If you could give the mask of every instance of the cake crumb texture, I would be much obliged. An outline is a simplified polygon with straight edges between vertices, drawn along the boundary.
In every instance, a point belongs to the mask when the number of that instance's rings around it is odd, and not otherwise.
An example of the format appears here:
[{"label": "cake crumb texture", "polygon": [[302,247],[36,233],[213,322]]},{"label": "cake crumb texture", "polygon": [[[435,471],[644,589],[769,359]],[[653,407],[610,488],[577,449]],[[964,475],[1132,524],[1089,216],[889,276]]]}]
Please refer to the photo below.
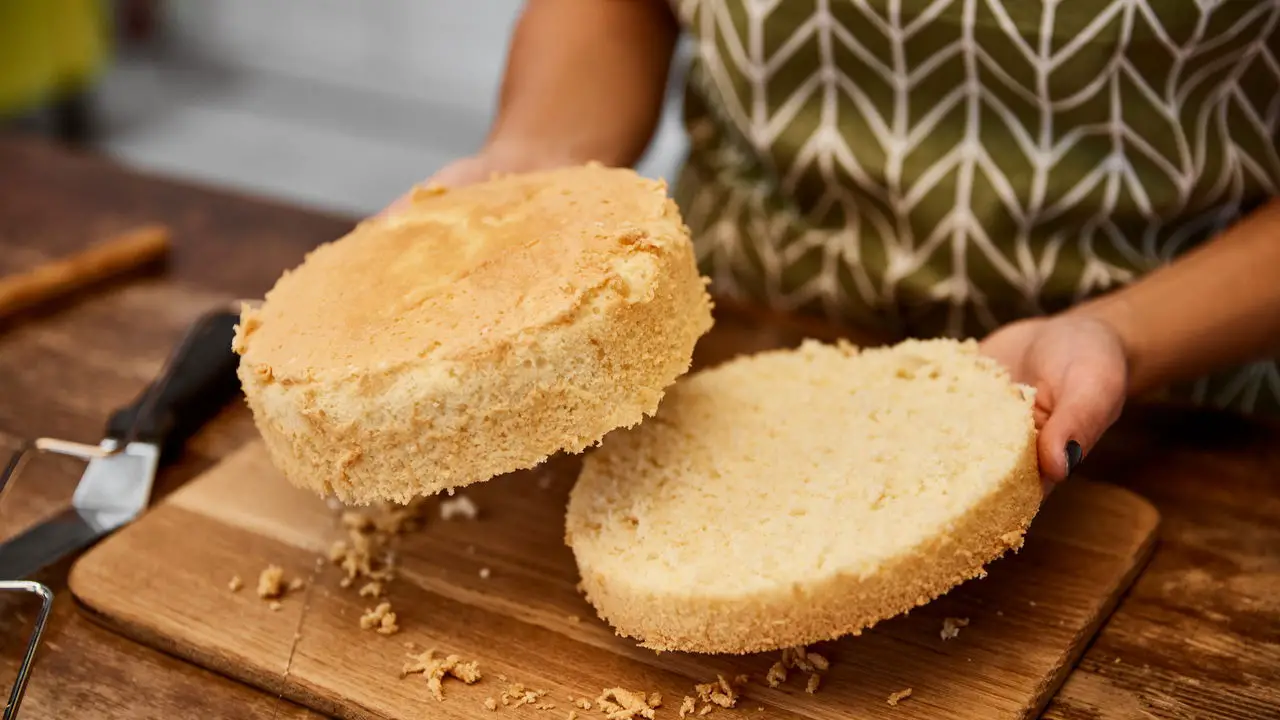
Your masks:
[{"label": "cake crumb texture", "polygon": [[[801,646],[853,634],[930,601],[961,582],[982,575],[986,565],[1020,544],[1041,502],[1031,390],[1013,383],[999,363],[979,354],[974,341],[910,340],[888,347],[865,349],[807,341],[801,347],[742,357],[682,379],[669,392],[656,416],[639,427],[611,434],[584,462],[566,516],[566,541],[572,547],[586,597],[617,632],[655,650],[715,653],[749,653]],[[786,673],[774,669],[769,682],[784,682]]]},{"label": "cake crumb texture", "polygon": [[711,302],[698,271],[688,230],[663,183],[641,177],[632,170],[585,166],[503,177],[458,189],[418,194],[405,212],[364,220],[352,232],[309,253],[301,265],[283,274],[258,307],[244,306],[234,343],[247,402],[274,464],[290,482],[356,505],[385,500],[400,502],[535,466],[556,452],[580,453],[615,428],[633,426],[655,411],[666,389],[689,368],[695,341],[711,328]]},{"label": "cake crumb texture", "polygon": [[257,593],[260,598],[267,599],[280,598],[286,591],[286,586],[284,582],[284,572],[281,567],[274,565],[268,565],[259,575],[257,586]]},{"label": "cake crumb texture", "polygon": [[969,626],[969,618],[955,618],[949,617],[944,619],[943,626],[940,635],[944,641],[956,638],[960,634],[960,629]]},{"label": "cake crumb texture", "polygon": [[371,629],[379,634],[386,635],[394,634],[399,631],[396,613],[392,611],[390,602],[382,602],[371,609],[367,609],[361,617],[359,622],[361,629]]},{"label": "cake crumb texture", "polygon": [[595,702],[597,709],[606,714],[607,720],[635,720],[640,717],[649,720],[655,720],[655,709],[661,704],[661,696],[656,693],[648,696],[643,692],[627,690],[619,687],[605,689]]},{"label": "cake crumb texture", "polygon": [[892,693],[888,697],[887,701],[890,706],[896,706],[903,700],[911,696],[913,691],[910,687],[906,689]]},{"label": "cake crumb texture", "polygon": [[411,657],[402,669],[402,677],[412,674],[421,674],[427,682],[429,693],[438,701],[444,701],[443,682],[446,678],[452,677],[468,685],[478,682],[482,678],[477,662],[463,662],[460,657],[452,654],[442,658],[438,657],[436,649],[429,649],[422,653]]}]

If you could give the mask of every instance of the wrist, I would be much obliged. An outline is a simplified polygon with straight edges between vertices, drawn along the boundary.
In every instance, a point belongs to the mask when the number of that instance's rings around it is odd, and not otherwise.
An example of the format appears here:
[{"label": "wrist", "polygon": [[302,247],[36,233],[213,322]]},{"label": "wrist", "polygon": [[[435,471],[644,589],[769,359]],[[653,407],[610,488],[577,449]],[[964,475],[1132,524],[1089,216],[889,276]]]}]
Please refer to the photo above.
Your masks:
[{"label": "wrist", "polygon": [[506,172],[530,172],[583,164],[591,159],[580,157],[569,149],[558,147],[551,143],[536,141],[521,137],[503,136],[490,139],[481,150],[479,155],[485,158],[492,166],[501,168]]},{"label": "wrist", "polygon": [[1124,292],[1120,290],[1086,302],[1067,310],[1066,314],[1095,321],[1106,327],[1116,338],[1124,357],[1129,397],[1145,394],[1151,390],[1145,383],[1143,372],[1144,366],[1140,330],[1142,325],[1136,321],[1136,313],[1130,300]]}]

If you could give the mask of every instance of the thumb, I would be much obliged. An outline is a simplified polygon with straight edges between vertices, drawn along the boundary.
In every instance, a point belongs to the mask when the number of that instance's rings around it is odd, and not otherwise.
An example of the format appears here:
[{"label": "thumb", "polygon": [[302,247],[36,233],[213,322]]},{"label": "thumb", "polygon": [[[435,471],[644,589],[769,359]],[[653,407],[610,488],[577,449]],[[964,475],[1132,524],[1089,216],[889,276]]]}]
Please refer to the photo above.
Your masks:
[{"label": "thumb", "polygon": [[1126,391],[1123,374],[1101,363],[1077,362],[1068,367],[1054,391],[1052,409],[1038,436],[1038,453],[1041,470],[1046,479],[1055,482],[1065,480],[1078,463],[1089,453],[1102,435],[1118,418],[1123,407]]}]

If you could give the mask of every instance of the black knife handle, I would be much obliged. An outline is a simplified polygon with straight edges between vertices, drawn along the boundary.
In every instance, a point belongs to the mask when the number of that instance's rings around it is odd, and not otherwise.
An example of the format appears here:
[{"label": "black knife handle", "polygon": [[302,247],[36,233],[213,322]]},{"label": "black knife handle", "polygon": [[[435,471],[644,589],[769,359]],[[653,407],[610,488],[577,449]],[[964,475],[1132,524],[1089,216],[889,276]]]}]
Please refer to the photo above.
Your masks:
[{"label": "black knife handle", "polygon": [[140,441],[156,444],[164,450],[176,450],[197,430],[217,413],[241,389],[236,373],[239,358],[232,350],[234,328],[239,320],[239,313],[222,310],[207,313],[197,320],[168,360],[161,374],[129,405],[113,413],[108,423],[107,436],[118,441]]}]

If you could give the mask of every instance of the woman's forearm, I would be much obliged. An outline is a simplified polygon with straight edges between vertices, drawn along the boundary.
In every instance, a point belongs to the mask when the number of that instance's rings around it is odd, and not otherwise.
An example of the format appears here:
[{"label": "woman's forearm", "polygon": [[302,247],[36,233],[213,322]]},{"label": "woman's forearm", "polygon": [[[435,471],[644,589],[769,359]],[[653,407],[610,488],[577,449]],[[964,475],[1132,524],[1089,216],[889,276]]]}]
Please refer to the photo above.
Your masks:
[{"label": "woman's forearm", "polygon": [[1126,349],[1129,363],[1130,396],[1137,396],[1229,366],[1255,360],[1280,350],[1280,201],[1272,200],[1219,236],[1125,288],[1071,310],[1098,318],[1115,327]]},{"label": "woman's forearm", "polygon": [[595,160],[610,165],[626,166],[635,163],[647,147],[661,114],[666,81],[679,28],[665,0],[528,0],[513,35],[496,119],[487,144],[490,150],[539,164]]}]

